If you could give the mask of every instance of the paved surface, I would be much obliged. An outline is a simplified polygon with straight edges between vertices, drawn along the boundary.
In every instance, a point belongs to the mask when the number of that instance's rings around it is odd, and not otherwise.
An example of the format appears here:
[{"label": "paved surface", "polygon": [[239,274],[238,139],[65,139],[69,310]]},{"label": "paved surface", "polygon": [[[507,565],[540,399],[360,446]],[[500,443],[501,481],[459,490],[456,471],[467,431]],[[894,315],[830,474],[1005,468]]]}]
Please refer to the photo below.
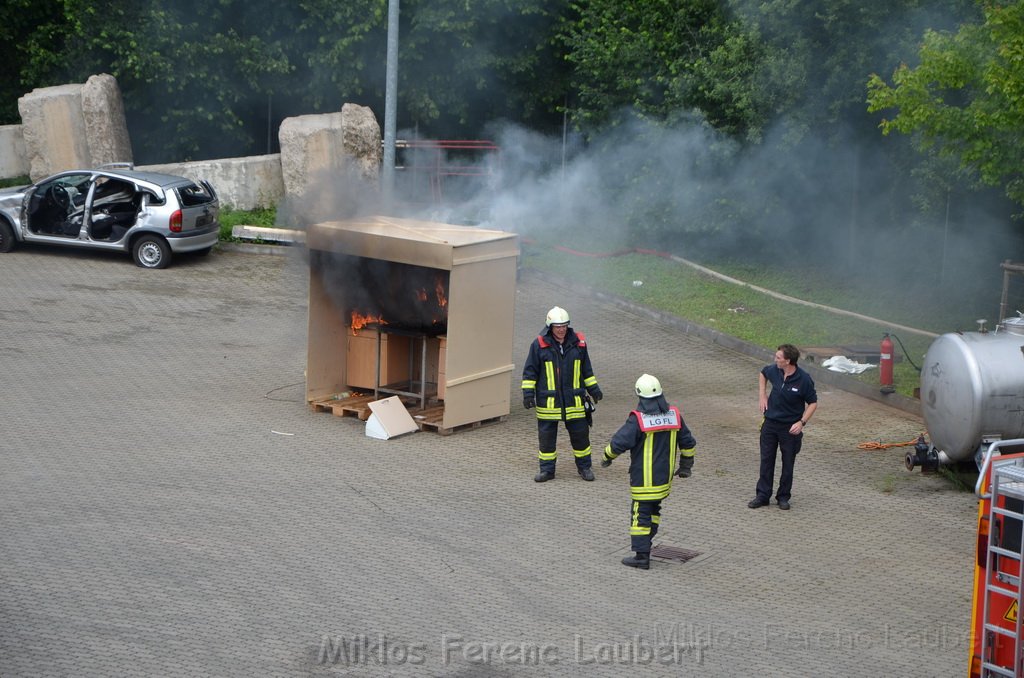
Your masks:
[{"label": "paved surface", "polygon": [[384,442],[367,438],[359,420],[312,412],[304,403],[306,269],[301,259],[218,251],[204,259],[182,259],[166,271],[142,271],[123,256],[24,249],[0,256],[0,412],[0,676],[318,676],[692,675],[697,676],[961,676],[966,668],[975,500],[940,480],[903,470],[903,447],[881,452],[858,451],[862,440],[912,440],[923,426],[916,417],[841,391],[825,389],[797,465],[792,511],[746,509],[757,475],[756,375],[760,362],[612,305],[523,276],[516,296],[517,365],[551,304],[564,304],[587,337],[606,398],[595,416],[594,447],[603,446],[633,405],[632,383],[643,370],[659,375],[670,398],[680,402],[699,443],[694,477],[678,482],[664,509],[661,543],[701,553],[686,564],[657,562],[645,573],[618,564],[628,547],[628,495],[625,458],[587,484],[574,474],[563,430],[557,479],[537,486],[535,419],[520,407],[516,375],[509,421],[444,437],[427,431]]}]

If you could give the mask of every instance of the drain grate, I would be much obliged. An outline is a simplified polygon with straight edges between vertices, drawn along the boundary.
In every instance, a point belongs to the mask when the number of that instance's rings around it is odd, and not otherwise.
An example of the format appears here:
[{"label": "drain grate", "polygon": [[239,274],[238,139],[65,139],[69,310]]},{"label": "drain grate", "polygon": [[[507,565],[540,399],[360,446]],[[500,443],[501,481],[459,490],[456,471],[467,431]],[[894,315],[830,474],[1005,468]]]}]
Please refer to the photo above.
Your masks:
[{"label": "drain grate", "polygon": [[663,545],[655,545],[650,552],[651,557],[683,563],[687,562],[702,554],[696,551],[675,547]]}]

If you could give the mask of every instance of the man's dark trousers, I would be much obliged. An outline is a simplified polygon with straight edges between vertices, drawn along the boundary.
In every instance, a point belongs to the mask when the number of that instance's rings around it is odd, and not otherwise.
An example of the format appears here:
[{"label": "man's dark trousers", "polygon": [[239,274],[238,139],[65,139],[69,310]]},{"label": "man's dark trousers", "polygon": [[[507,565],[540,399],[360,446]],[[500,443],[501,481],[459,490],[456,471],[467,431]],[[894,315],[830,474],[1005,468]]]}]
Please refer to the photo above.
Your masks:
[{"label": "man's dark trousers", "polygon": [[756,489],[757,498],[767,502],[771,497],[777,453],[777,449],[781,451],[782,468],[776,500],[788,502],[791,496],[795,459],[801,448],[803,434],[793,435],[788,432],[793,423],[784,423],[765,419],[760,430],[760,474]]}]

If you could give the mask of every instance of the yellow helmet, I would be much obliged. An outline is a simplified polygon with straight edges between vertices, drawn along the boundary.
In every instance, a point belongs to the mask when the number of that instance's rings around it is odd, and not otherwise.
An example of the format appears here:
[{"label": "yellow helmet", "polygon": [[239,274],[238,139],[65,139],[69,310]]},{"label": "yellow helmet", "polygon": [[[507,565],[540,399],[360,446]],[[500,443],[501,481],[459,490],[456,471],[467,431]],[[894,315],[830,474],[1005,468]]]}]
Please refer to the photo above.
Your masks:
[{"label": "yellow helmet", "polygon": [[635,388],[636,394],[642,398],[654,398],[662,395],[663,391],[659,380],[653,376],[648,374],[644,374],[635,382]]},{"label": "yellow helmet", "polygon": [[571,321],[568,312],[563,308],[556,306],[547,312],[546,321],[546,325],[550,326],[553,324],[567,324]]}]

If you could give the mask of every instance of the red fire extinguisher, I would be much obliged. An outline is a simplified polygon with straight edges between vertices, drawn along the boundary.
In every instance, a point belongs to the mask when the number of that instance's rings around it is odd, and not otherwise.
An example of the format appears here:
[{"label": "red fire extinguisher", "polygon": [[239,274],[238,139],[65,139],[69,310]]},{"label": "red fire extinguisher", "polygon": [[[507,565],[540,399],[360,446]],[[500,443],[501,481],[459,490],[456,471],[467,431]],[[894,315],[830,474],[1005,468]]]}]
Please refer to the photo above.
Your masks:
[{"label": "red fire extinguisher", "polygon": [[893,383],[893,352],[894,346],[889,334],[885,333],[881,342],[879,363],[880,373],[881,393],[893,393],[895,390]]}]

